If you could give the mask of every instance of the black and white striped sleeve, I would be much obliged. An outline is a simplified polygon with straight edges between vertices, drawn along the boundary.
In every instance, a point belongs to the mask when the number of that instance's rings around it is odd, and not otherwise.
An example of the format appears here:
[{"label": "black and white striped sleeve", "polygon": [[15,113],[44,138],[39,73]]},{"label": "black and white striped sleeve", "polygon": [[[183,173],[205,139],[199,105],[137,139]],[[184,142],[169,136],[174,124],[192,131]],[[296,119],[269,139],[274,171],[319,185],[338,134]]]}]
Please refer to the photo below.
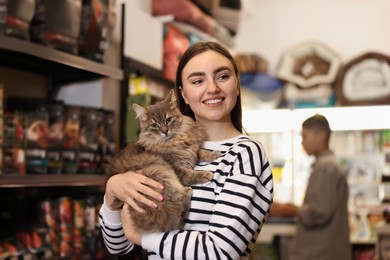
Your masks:
[{"label": "black and white striped sleeve", "polygon": [[99,211],[99,221],[100,227],[102,234],[103,239],[108,252],[114,255],[120,255],[129,253],[133,248],[134,244],[130,243],[125,236],[122,226],[120,218],[120,211],[112,211],[108,209],[104,202]]}]

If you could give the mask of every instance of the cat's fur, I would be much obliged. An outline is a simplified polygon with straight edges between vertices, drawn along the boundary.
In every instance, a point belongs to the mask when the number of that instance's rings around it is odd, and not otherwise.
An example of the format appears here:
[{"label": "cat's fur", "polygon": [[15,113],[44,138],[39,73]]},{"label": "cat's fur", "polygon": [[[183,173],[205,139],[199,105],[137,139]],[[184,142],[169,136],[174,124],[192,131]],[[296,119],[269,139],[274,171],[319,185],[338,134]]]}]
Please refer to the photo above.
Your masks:
[{"label": "cat's fur", "polygon": [[137,171],[142,169],[141,173],[164,185],[163,195],[164,199],[162,202],[157,202],[158,208],[154,209],[141,203],[138,203],[147,213],[140,213],[133,209],[130,210],[130,214],[137,227],[145,231],[167,231],[175,229],[180,229],[183,225],[183,218],[187,213],[192,190],[189,186],[196,183],[204,183],[211,180],[213,176],[213,172],[192,170],[198,159],[202,161],[213,161],[221,154],[217,151],[209,151],[199,148],[205,137],[204,131],[192,118],[182,115],[177,107],[175,96],[172,89],[164,100],[145,108],[136,104],[132,105],[140,122],[140,134],[137,142],[130,144],[114,157],[106,169],[111,175],[128,171]]}]

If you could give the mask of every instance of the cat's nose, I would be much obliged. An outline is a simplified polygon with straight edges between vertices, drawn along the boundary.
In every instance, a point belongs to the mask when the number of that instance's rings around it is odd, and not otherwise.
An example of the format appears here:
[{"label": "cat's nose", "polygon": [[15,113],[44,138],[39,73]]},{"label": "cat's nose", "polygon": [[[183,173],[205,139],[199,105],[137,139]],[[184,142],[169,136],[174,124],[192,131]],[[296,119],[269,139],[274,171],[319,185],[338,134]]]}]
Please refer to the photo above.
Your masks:
[{"label": "cat's nose", "polygon": [[168,128],[162,128],[161,131],[164,135],[167,135],[169,130]]}]

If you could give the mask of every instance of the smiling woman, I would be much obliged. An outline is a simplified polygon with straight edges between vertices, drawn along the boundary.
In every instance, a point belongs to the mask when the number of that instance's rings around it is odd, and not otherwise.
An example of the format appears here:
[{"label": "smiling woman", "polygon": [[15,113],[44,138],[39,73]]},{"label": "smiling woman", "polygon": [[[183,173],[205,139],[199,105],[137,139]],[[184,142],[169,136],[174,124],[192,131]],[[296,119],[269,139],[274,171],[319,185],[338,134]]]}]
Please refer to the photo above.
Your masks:
[{"label": "smiling woman", "polygon": [[194,170],[211,171],[214,177],[206,183],[191,185],[192,193],[189,211],[185,217],[183,229],[158,233],[147,233],[136,228],[127,215],[128,210],[115,210],[109,206],[115,202],[120,202],[127,209],[135,201],[152,207],[155,201],[165,192],[159,188],[161,184],[134,172],[119,173],[111,177],[107,183],[104,203],[100,210],[100,223],[108,250],[113,254],[121,254],[129,252],[138,244],[148,251],[150,259],[247,259],[253,255],[254,244],[268,215],[273,196],[273,182],[271,169],[262,144],[246,135],[242,134],[242,121],[239,76],[236,63],[228,51],[216,42],[200,42],[188,48],[180,61],[177,72],[175,93],[182,113],[191,117],[205,129],[207,139],[202,144],[202,149],[221,152],[221,156],[212,162],[199,162],[195,165]]},{"label": "smiling woman", "polygon": [[218,138],[225,139],[235,135],[239,130],[233,127],[231,120],[230,113],[236,104],[239,93],[238,79],[233,66],[228,59],[216,52],[209,50],[198,55],[192,58],[183,69],[182,73],[183,83],[181,93],[184,101],[194,113],[196,121],[201,125],[210,127],[215,124],[218,128],[222,125],[226,125],[225,132],[218,132]]}]

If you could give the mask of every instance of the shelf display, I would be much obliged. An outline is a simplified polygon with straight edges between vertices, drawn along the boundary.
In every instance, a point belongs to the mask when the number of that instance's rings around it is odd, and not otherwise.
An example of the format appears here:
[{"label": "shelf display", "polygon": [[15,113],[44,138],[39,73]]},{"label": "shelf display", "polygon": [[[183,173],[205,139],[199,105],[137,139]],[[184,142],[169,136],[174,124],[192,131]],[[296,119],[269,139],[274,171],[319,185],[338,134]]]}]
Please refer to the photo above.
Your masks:
[{"label": "shelf display", "polygon": [[[58,218],[66,216],[77,219],[83,212],[87,218],[87,208],[82,211],[76,209],[82,208],[80,201],[86,202],[89,196],[95,196],[95,201],[101,202],[107,177],[102,174],[79,173],[77,168],[72,172],[62,172],[58,175],[58,170],[64,167],[55,160],[51,162],[47,156],[42,160],[36,160],[35,155],[43,153],[49,155],[46,150],[49,140],[38,138],[37,130],[43,130],[47,135],[50,127],[58,124],[58,118],[49,117],[48,112],[56,112],[54,108],[40,108],[41,112],[46,111],[46,116],[41,117],[36,114],[26,114],[22,117],[22,113],[4,115],[6,130],[3,140],[4,156],[2,167],[7,167],[0,175],[0,218],[1,222],[0,231],[0,258],[5,257],[55,258],[62,256],[80,256],[80,258],[105,259],[106,250],[99,235],[100,230],[96,224],[89,224],[93,234],[88,234],[81,229],[79,222],[69,225],[68,233],[55,231],[54,236],[60,239],[58,242],[46,240],[47,236],[40,240],[40,234],[48,235],[51,222],[45,222],[47,216]],[[48,85],[47,89],[48,97],[42,97],[46,99],[53,97],[57,89],[65,84],[102,78],[108,78],[120,81],[124,78],[122,69],[104,64],[34,43],[0,34],[0,66],[18,73],[25,72],[42,75],[47,78]],[[100,122],[97,132],[105,127],[109,130],[103,139],[100,135],[100,140],[106,140],[104,149],[110,157],[113,153],[113,138],[112,133],[114,128],[112,111],[99,110],[107,117],[107,121]],[[59,198],[63,198],[63,205],[67,205],[67,211],[55,207],[53,214],[40,215],[39,210],[39,204],[48,199],[52,205],[62,204]],[[26,167],[26,161],[12,160],[23,158],[23,146],[26,142],[27,134],[29,138],[29,154],[33,156],[27,160],[32,164],[44,166],[33,172],[31,167]],[[98,204],[93,204],[94,220],[97,219]],[[94,159],[99,159],[100,168],[103,157],[94,155]],[[50,151],[55,158],[59,149]],[[4,94],[11,85],[8,84],[4,86]],[[25,101],[17,104],[28,106]],[[43,243],[31,244],[32,238],[34,243],[39,241]],[[38,142],[46,148],[38,147]],[[26,88],[31,87],[26,81]],[[48,169],[54,174],[47,174]],[[71,244],[68,240],[64,238],[71,238]],[[27,123],[28,128],[22,127]],[[59,251],[52,249],[58,247]],[[22,91],[17,95],[25,93]]]}]

